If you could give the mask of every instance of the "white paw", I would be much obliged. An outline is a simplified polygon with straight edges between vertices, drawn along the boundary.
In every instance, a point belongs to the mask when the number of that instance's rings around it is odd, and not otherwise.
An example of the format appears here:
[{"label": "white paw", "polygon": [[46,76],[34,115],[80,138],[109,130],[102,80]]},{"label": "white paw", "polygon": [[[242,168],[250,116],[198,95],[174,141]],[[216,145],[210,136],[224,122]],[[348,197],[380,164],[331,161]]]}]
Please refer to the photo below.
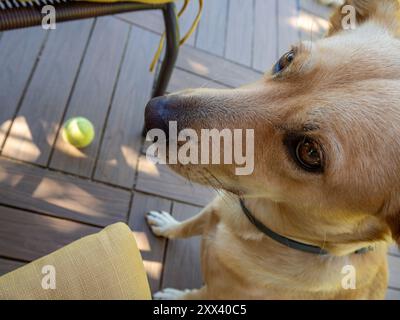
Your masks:
[{"label": "white paw", "polygon": [[153,295],[153,298],[156,300],[178,300],[182,298],[185,294],[190,292],[191,290],[188,289],[184,290],[179,290],[170,288],[166,288],[161,291],[157,292]]},{"label": "white paw", "polygon": [[175,219],[168,213],[164,211],[158,212],[160,211],[149,211],[146,216],[147,221],[152,231],[155,235],[169,238],[173,236],[172,232],[180,223]]}]

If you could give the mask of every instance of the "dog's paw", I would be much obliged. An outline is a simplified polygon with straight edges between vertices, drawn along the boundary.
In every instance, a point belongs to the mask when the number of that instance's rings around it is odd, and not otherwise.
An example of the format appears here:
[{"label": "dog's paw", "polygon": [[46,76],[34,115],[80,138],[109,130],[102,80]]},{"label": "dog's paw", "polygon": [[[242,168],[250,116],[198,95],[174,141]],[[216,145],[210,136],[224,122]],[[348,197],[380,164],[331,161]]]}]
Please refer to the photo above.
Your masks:
[{"label": "dog's paw", "polygon": [[153,233],[158,236],[163,237],[169,238],[173,238],[173,232],[180,223],[175,219],[168,213],[164,211],[158,212],[160,211],[149,211],[146,216],[147,221]]},{"label": "dog's paw", "polygon": [[192,290],[185,289],[187,290],[179,290],[170,288],[166,288],[161,291],[157,292],[153,295],[153,298],[156,300],[177,300],[182,299],[184,295],[190,292]]}]

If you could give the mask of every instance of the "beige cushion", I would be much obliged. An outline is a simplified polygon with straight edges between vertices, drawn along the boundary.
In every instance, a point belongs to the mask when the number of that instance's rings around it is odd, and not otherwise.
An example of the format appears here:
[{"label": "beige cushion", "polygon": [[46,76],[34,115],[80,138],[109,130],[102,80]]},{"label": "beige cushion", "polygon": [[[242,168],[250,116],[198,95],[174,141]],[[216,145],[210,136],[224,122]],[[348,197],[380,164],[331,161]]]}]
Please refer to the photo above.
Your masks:
[{"label": "beige cushion", "polygon": [[[127,225],[118,223],[108,227],[96,234],[85,237],[62,248],[51,254],[39,259],[0,278],[0,299],[150,299],[151,295],[140,253],[137,247],[133,234]],[[55,289],[47,288],[55,283]],[[55,277],[51,278],[54,273]]]}]

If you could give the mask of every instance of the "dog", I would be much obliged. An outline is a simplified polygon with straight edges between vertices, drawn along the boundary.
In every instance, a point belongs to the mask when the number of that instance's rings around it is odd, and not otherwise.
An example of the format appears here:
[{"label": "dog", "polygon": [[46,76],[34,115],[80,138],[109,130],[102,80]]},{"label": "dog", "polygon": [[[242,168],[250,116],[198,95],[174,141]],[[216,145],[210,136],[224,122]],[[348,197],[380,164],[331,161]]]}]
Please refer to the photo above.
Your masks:
[{"label": "dog", "polygon": [[[261,80],[240,88],[223,90],[203,89],[188,90],[153,99],[146,105],[145,120],[147,130],[156,129],[167,131],[168,122],[176,121],[179,130],[190,128],[198,132],[203,128],[254,129],[254,170],[252,174],[240,176],[234,174],[234,167],[228,164],[170,165],[173,170],[189,179],[221,190],[217,198],[194,217],[179,223],[169,213],[154,211],[147,214],[147,221],[155,235],[172,239],[202,235],[201,259],[204,287],[188,290],[164,289],[153,296],[160,299],[383,299],[387,288],[387,249],[393,241],[400,243],[400,77],[399,2],[392,0],[347,0],[344,5],[352,5],[357,24],[355,29],[343,29],[343,5],[333,13],[326,37],[318,41],[295,44]],[[346,270],[353,270],[357,279],[350,288],[345,285]]]}]

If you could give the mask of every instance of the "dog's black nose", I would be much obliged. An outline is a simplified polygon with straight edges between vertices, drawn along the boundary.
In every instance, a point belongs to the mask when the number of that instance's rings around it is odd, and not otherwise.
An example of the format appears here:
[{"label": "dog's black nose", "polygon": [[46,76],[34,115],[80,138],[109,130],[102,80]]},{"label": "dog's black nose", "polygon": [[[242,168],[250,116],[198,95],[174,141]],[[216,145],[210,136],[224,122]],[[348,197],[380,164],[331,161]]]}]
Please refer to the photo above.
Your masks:
[{"label": "dog's black nose", "polygon": [[178,121],[179,111],[182,101],[176,96],[162,96],[151,99],[147,105],[145,111],[145,127],[147,131],[154,129],[158,129],[163,130],[168,139],[169,125],[169,121]]},{"label": "dog's black nose", "polygon": [[147,132],[153,129],[159,129],[163,130],[167,135],[168,131],[168,121],[165,121],[164,117],[166,100],[167,99],[164,95],[160,97],[157,97],[150,100],[147,105],[145,109],[145,127]]}]

